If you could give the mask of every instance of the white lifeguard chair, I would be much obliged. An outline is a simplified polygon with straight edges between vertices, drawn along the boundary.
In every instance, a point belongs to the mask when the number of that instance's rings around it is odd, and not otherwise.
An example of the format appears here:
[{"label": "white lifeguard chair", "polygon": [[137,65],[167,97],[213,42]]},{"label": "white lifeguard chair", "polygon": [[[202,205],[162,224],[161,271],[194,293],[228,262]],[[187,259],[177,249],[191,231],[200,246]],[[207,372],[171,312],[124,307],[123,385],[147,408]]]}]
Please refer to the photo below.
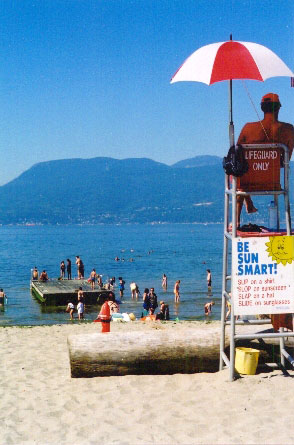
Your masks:
[{"label": "white lifeguard chair", "polygon": [[[284,332],[284,328],[280,328],[278,332],[236,334],[236,325],[257,325],[268,324],[270,320],[248,319],[236,320],[235,316],[241,309],[236,307],[236,300],[239,306],[242,302],[237,299],[236,280],[239,272],[235,272],[238,264],[234,264],[234,259],[237,258],[235,246],[251,245],[256,245],[260,244],[259,238],[269,236],[272,242],[279,239],[274,237],[291,237],[291,226],[289,192],[289,152],[288,147],[282,144],[244,144],[245,157],[249,165],[248,173],[239,178],[233,177],[231,182],[229,176],[225,176],[224,234],[223,261],[222,294],[221,325],[220,354],[220,371],[226,364],[230,369],[230,381],[235,380],[235,345],[237,340],[245,340],[273,338],[280,338],[281,367],[285,369],[285,358],[293,367],[294,361],[285,349],[285,337],[294,337],[294,332]],[[280,230],[279,220],[277,230],[273,233],[243,233],[237,230],[236,217],[236,201],[238,195],[244,196],[249,195],[272,195],[277,206],[279,205],[278,199],[281,194],[284,198],[286,230]],[[252,314],[269,314],[262,305],[258,306],[258,292],[255,300],[247,298],[248,306],[245,310]],[[294,293],[290,305],[285,305],[285,311],[281,312],[281,308],[269,307],[271,314],[278,313],[294,313]],[[230,326],[230,358],[225,354],[225,335],[227,326]],[[225,320],[227,300],[231,305],[231,320]],[[277,267],[273,261],[273,265],[262,264],[263,270],[276,271]],[[259,271],[257,262],[250,269],[249,265],[245,265],[245,270],[251,273],[254,270]],[[281,165],[284,169],[283,180],[283,186],[281,186]],[[232,227],[229,231],[229,217],[230,213],[232,217]],[[252,257],[252,261],[258,259],[258,255]],[[238,270],[243,272],[243,267]]]}]

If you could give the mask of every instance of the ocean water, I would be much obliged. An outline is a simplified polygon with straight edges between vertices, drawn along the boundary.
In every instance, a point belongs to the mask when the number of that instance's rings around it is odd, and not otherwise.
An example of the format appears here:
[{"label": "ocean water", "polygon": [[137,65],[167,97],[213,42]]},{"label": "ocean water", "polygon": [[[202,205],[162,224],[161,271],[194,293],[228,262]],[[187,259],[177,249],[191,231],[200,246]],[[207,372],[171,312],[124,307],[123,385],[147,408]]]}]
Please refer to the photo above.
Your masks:
[{"label": "ocean water", "polygon": [[[35,265],[39,270],[46,269],[50,278],[58,278],[60,261],[68,258],[72,259],[72,276],[77,276],[74,256],[79,255],[85,264],[85,278],[93,268],[106,279],[113,276],[122,276],[126,282],[125,293],[121,306],[121,312],[134,312],[137,317],[142,313],[142,298],[132,302],[130,295],[130,283],[135,280],[142,294],[145,287],[154,287],[159,301],[163,299],[170,307],[170,313],[172,320],[177,317],[181,320],[204,320],[204,304],[212,300],[216,301],[210,319],[220,319],[223,234],[223,224],[155,224],[149,225],[50,226],[0,226],[0,283],[8,297],[8,303],[4,311],[0,312],[0,326],[13,325],[42,325],[70,323],[68,314],[62,308],[42,306],[30,293],[30,271]],[[174,303],[173,286],[177,279],[181,280],[179,305]],[[85,318],[90,321],[97,317],[98,306],[87,307]],[[212,269],[212,290],[208,293],[206,279],[206,269]],[[164,272],[168,278],[168,288],[166,292],[161,288],[161,279]],[[115,256],[125,260],[115,262]]]}]

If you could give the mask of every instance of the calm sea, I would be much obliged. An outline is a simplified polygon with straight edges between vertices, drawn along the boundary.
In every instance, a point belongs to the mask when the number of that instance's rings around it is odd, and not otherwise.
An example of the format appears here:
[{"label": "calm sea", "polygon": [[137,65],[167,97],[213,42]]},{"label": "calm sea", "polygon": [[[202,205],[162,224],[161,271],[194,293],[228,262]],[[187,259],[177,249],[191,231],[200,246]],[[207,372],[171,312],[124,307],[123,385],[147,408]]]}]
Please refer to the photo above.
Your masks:
[{"label": "calm sea", "polygon": [[[125,293],[121,307],[121,312],[134,312],[136,316],[140,316],[142,311],[142,300],[132,301],[130,297],[130,284],[132,280],[138,284],[142,295],[145,287],[154,287],[158,297],[158,301],[162,299],[170,305],[170,316],[182,320],[204,320],[204,304],[212,299],[216,302],[211,319],[219,319],[220,315],[223,232],[223,226],[215,224],[168,224],[160,225],[112,225],[90,226],[16,226],[0,227],[0,256],[1,260],[0,273],[0,283],[8,297],[8,304],[4,311],[0,312],[0,325],[44,325],[69,323],[68,314],[55,307],[44,307],[30,295],[30,271],[36,265],[39,270],[46,269],[50,278],[59,276],[60,261],[69,258],[73,261],[73,276],[76,276],[75,256],[79,254],[85,265],[85,276],[89,276],[91,269],[95,268],[98,273],[103,275],[103,280],[113,276],[122,276],[126,282]],[[173,285],[177,279],[181,280],[180,292],[181,298],[178,306],[173,303]],[[206,269],[212,269],[212,291],[208,294],[206,280]],[[86,319],[90,321],[96,318],[98,307],[91,307],[86,314]],[[168,288],[165,293],[161,287],[161,279],[164,272],[168,278]],[[115,262],[115,256],[125,260]]]}]

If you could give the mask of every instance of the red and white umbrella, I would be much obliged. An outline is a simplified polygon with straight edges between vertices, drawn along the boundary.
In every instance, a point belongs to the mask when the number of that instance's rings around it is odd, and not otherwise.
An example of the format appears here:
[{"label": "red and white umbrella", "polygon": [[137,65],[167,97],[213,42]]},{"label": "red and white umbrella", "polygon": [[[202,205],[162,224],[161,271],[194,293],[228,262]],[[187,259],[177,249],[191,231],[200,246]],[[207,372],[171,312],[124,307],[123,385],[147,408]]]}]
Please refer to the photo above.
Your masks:
[{"label": "red and white umbrella", "polygon": [[271,77],[285,76],[294,77],[293,73],[287,66],[274,52],[262,45],[250,42],[231,41],[215,43],[202,47],[189,56],[177,71],[171,79],[171,83],[182,81],[197,81],[210,85],[220,81],[230,80],[230,140],[231,146],[234,142],[232,111],[232,79],[250,79],[263,81]]}]

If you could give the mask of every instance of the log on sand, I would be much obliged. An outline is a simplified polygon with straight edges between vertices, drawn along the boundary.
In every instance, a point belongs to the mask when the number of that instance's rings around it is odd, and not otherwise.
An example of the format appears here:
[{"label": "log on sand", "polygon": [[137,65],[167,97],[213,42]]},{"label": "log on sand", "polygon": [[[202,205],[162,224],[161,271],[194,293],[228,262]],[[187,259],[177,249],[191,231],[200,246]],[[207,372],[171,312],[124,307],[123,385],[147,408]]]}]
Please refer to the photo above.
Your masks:
[{"label": "log on sand", "polygon": [[209,367],[218,368],[215,359],[219,352],[219,345],[216,341],[209,338],[199,340],[199,331],[189,331],[189,337],[184,337],[183,332],[157,331],[112,332],[105,334],[100,333],[68,336],[68,342],[72,377],[85,377],[136,374],[158,374],[191,373],[198,372]]},{"label": "log on sand", "polygon": [[[172,330],[157,330],[122,332],[112,332],[104,334],[98,333],[79,335],[72,335],[68,337],[71,371],[71,377],[77,377],[114,376],[132,374],[164,374],[205,372],[214,372],[218,370],[219,354],[219,345],[220,329],[204,329]],[[273,342],[267,339],[268,350],[265,355],[273,354]],[[251,347],[256,347],[267,350],[256,341]]]}]

